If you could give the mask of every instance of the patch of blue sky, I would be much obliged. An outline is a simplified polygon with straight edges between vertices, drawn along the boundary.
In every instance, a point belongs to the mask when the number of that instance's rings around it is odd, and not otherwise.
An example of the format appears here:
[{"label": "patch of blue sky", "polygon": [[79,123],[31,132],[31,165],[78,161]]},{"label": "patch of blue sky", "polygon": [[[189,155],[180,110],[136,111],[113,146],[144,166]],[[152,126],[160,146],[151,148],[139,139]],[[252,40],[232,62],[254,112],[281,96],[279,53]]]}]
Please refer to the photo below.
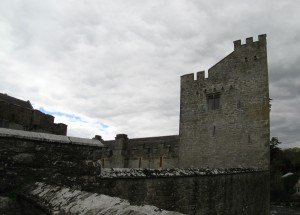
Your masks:
[{"label": "patch of blue sky", "polygon": [[103,123],[99,123],[100,127],[104,129],[109,128],[109,125],[107,125]]},{"label": "patch of blue sky", "polygon": [[[77,116],[74,114],[70,114],[61,112],[51,111],[46,110],[44,107],[39,107],[38,110],[46,114],[52,115],[55,116],[67,117],[68,118],[71,120],[72,120],[85,123],[90,124],[94,124],[83,120],[82,119],[81,117]],[[110,127],[110,126],[101,122],[97,122],[96,125],[99,126],[100,130],[103,131],[108,128]]]},{"label": "patch of blue sky", "polygon": [[57,112],[53,111],[55,112],[45,110],[43,107],[39,107],[38,110],[46,114],[57,116],[61,116],[66,117],[70,119],[82,122],[86,122],[82,120],[81,117],[74,115],[76,114],[70,114],[61,112]]}]

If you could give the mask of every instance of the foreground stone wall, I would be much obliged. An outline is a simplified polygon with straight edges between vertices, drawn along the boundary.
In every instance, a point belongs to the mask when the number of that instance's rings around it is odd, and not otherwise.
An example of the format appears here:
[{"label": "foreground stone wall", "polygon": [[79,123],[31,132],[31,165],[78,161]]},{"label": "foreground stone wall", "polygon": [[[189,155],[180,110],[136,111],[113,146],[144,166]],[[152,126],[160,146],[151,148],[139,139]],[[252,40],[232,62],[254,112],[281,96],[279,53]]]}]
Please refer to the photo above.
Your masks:
[{"label": "foreground stone wall", "polygon": [[94,193],[90,193],[64,187],[53,186],[42,183],[36,183],[22,188],[22,193],[20,193],[18,200],[20,204],[22,213],[24,215],[38,215],[56,214],[65,215],[75,214],[86,215],[97,215],[95,214],[108,215],[114,214],[123,215],[181,215],[181,213],[173,212],[160,209],[154,206],[146,205],[139,206],[131,205],[127,200]]},{"label": "foreground stone wall", "polygon": [[[100,193],[129,200],[130,203],[138,205],[145,204],[154,205],[160,208],[190,214],[259,214],[267,214],[269,202],[269,173],[248,169],[240,169],[227,171],[211,170],[190,170],[191,173],[186,174],[187,170],[181,171],[167,169],[163,170],[156,170],[142,169],[138,170],[131,169],[126,173],[125,169],[113,170],[109,175],[106,168],[102,172],[99,160],[109,152],[100,141],[46,134],[4,129],[0,129],[0,197],[7,202],[7,198],[14,199],[16,194],[25,184],[40,181],[48,184],[63,185],[90,192]],[[7,204],[7,209],[12,204]]]},{"label": "foreground stone wall", "polygon": [[166,172],[164,176],[155,177],[153,173],[151,177],[129,177],[125,174],[122,176],[103,178],[101,180],[93,182],[86,182],[87,188],[84,183],[82,189],[127,199],[133,204],[141,205],[144,204],[150,204],[168,210],[177,211],[188,214],[223,215],[238,215],[242,214],[249,215],[269,215],[269,172],[257,172],[231,173],[223,174],[207,172],[208,175],[197,175],[183,176]]},{"label": "foreground stone wall", "polygon": [[37,181],[45,181],[58,183],[58,184],[62,183],[70,177],[75,176],[79,178],[83,175],[99,175],[101,172],[101,165],[98,160],[103,152],[106,152],[103,144],[97,140],[93,140],[55,135],[14,130],[0,128],[0,195],[12,193],[28,182]]}]

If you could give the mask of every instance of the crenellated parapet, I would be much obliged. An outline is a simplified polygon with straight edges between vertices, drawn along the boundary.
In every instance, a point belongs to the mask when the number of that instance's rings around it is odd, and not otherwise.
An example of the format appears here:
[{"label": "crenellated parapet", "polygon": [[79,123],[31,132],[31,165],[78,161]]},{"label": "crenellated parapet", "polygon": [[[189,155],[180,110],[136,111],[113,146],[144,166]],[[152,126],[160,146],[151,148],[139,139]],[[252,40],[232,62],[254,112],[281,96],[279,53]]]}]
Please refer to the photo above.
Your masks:
[{"label": "crenellated parapet", "polygon": [[253,37],[246,38],[246,43],[242,44],[241,40],[237,40],[233,42],[234,44],[234,51],[220,61],[210,68],[207,73],[207,77],[205,77],[205,71],[200,71],[195,74],[193,73],[187,74],[181,76],[181,84],[182,86],[186,85],[190,85],[194,83],[205,84],[213,84],[217,78],[221,81],[231,76],[232,79],[238,79],[240,75],[236,71],[240,70],[244,70],[244,67],[247,66],[249,71],[249,67],[260,66],[260,62],[265,63],[267,59],[266,52],[266,34],[258,35],[258,40],[256,41],[253,40]]},{"label": "crenellated parapet", "polygon": [[234,50],[238,50],[242,48],[244,48],[248,46],[262,45],[266,45],[266,34],[262,34],[258,36],[258,41],[253,41],[253,37],[246,38],[246,43],[244,44],[242,44],[240,39],[233,42],[234,44]]}]

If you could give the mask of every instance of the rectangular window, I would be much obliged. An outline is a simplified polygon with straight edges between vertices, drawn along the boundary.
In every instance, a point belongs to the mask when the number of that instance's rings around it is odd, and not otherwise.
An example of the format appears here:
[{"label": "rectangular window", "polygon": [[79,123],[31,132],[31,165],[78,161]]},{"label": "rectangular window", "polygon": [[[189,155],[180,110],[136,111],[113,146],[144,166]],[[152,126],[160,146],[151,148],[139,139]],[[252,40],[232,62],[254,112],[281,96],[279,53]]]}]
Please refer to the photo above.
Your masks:
[{"label": "rectangular window", "polygon": [[208,110],[215,110],[220,108],[220,95],[219,93],[217,94],[211,94],[207,95],[207,98]]}]

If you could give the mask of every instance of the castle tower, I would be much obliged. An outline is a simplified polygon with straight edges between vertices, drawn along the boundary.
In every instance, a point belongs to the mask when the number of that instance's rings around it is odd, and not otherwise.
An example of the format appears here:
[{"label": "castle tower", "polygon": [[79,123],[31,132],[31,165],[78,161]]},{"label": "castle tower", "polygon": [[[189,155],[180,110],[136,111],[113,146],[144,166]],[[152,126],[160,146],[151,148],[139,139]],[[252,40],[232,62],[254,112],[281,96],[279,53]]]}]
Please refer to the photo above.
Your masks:
[{"label": "castle tower", "polygon": [[179,166],[183,168],[194,167],[213,167],[211,168],[241,167],[246,168],[251,167],[256,168],[269,169],[269,98],[266,35],[258,35],[258,41],[254,42],[252,37],[246,39],[246,44],[242,44],[240,40],[234,42],[234,51],[208,70],[208,78],[204,78],[204,72],[198,72],[196,80],[194,80],[194,74],[188,74],[181,77],[180,118],[180,123]]},{"label": "castle tower", "polygon": [[128,164],[126,158],[126,153],[128,146],[128,138],[126,134],[117,134],[115,138],[114,148],[112,156],[113,156],[111,166],[109,167],[116,168],[127,168],[128,166]]}]

